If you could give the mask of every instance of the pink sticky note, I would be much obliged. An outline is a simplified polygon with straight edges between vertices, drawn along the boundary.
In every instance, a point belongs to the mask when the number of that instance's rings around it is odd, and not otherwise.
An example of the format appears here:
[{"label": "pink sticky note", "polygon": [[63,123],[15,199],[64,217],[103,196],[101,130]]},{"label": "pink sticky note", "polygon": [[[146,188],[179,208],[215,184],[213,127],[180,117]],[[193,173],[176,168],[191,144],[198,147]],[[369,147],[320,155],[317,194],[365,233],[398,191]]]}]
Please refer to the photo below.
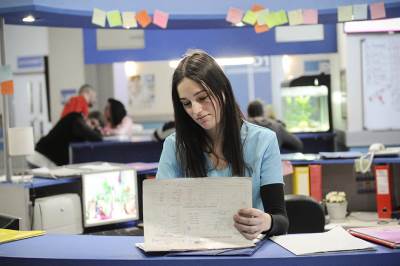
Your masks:
[{"label": "pink sticky note", "polygon": [[379,2],[381,3],[376,3],[370,4],[370,7],[371,19],[378,19],[385,18],[386,16],[385,8],[384,3],[385,2]]},{"label": "pink sticky note", "polygon": [[165,12],[159,10],[155,10],[154,12],[153,19],[153,24],[154,24],[160,27],[165,29],[167,26],[168,21],[169,17],[169,14]]},{"label": "pink sticky note", "polygon": [[244,12],[240,9],[234,7],[230,7],[227,14],[226,19],[226,21],[230,22],[234,24],[240,23],[243,17]]},{"label": "pink sticky note", "polygon": [[304,9],[303,12],[303,24],[318,24],[318,10],[316,9]]}]

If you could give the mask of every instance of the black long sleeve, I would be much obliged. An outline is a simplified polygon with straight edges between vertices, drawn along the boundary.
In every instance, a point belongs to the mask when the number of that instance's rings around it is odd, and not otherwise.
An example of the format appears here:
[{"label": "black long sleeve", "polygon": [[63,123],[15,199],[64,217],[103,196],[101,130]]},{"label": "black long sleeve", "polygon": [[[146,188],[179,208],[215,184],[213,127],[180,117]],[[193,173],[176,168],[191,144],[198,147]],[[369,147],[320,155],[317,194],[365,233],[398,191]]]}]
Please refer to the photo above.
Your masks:
[{"label": "black long sleeve", "polygon": [[288,233],[289,222],[286,211],[284,199],[284,193],[283,184],[279,183],[271,184],[262,186],[260,192],[265,212],[270,214],[272,218],[272,222],[270,230],[263,232],[268,236],[279,235]]}]

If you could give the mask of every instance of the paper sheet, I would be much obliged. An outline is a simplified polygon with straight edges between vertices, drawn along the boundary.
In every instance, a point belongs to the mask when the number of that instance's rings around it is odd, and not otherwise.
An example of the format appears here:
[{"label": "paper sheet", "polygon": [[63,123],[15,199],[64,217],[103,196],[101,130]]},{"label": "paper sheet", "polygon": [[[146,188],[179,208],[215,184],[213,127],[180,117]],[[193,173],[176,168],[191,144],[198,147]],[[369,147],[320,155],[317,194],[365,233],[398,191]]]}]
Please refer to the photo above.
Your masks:
[{"label": "paper sheet", "polygon": [[250,178],[222,178],[180,178],[165,180],[145,180],[143,188],[144,234],[144,251],[170,251],[236,248],[254,246],[253,242],[244,238],[233,225],[233,216],[240,208],[250,208],[252,204],[252,186]]},{"label": "paper sheet", "polygon": [[297,234],[292,234],[272,237],[271,240],[275,242],[296,255],[304,255],[318,253],[330,252],[360,250],[370,250],[374,249],[375,245],[363,240],[354,237],[341,227],[338,226],[327,232],[319,233]]}]

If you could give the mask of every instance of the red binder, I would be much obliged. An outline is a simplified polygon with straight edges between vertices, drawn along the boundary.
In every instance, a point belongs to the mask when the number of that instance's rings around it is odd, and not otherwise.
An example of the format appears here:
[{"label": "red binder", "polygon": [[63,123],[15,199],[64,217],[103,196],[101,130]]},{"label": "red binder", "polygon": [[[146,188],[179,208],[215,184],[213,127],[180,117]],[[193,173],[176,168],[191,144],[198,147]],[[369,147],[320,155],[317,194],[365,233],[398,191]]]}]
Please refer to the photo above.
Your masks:
[{"label": "red binder", "polygon": [[391,218],[392,214],[392,180],[390,172],[390,168],[389,165],[376,165],[375,168],[376,192],[376,198],[378,217],[381,218]]},{"label": "red binder", "polygon": [[314,164],[316,165],[309,165],[310,185],[310,196],[314,198],[318,202],[322,201],[322,169],[321,165],[320,165]]}]

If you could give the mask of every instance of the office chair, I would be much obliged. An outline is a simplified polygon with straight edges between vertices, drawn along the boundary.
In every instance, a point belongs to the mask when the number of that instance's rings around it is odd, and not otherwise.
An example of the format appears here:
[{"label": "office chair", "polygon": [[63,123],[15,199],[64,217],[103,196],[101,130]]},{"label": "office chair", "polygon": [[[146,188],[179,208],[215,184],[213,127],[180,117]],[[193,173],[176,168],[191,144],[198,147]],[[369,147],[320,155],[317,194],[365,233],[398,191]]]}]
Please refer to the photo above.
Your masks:
[{"label": "office chair", "polygon": [[0,213],[0,228],[4,229],[8,229],[19,230],[20,224],[20,220],[19,218],[4,214]]},{"label": "office chair", "polygon": [[321,205],[311,197],[303,195],[285,195],[285,199],[286,209],[289,220],[289,228],[288,233],[310,233],[323,232],[325,224],[325,218],[324,211]]}]

